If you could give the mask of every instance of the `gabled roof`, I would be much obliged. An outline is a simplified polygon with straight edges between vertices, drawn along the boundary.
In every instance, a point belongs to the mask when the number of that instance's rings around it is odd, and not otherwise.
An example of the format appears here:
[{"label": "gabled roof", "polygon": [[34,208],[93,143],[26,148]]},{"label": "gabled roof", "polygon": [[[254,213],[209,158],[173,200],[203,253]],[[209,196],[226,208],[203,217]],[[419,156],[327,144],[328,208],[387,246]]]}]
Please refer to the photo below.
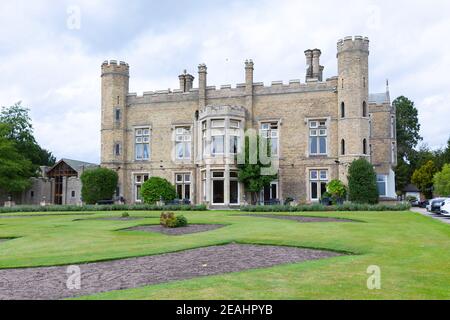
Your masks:
[{"label": "gabled roof", "polygon": [[73,169],[78,172],[79,172],[88,167],[96,167],[99,165],[95,164],[81,161],[69,159],[61,159],[60,162],[64,162],[68,165]]},{"label": "gabled roof", "polygon": [[382,104],[386,104],[384,103],[390,104],[390,97],[389,92],[384,92],[386,93],[379,93],[369,94],[369,103]]},{"label": "gabled roof", "polygon": [[54,169],[60,165],[62,163],[64,163],[79,174],[80,173],[85,169],[91,167],[96,167],[99,165],[95,164],[81,161],[69,159],[64,159],[64,158],[59,161],[52,167],[48,169],[47,173],[49,173]]}]

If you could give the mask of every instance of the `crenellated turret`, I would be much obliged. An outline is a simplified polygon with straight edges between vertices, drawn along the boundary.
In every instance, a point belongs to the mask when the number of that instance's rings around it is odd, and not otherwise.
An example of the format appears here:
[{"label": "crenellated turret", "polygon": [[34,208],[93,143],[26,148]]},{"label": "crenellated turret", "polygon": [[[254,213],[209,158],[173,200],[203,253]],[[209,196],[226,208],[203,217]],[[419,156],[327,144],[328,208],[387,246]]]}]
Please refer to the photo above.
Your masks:
[{"label": "crenellated turret", "polygon": [[348,166],[353,160],[364,157],[370,160],[369,131],[370,122],[368,112],[369,86],[368,82],[369,76],[368,71],[369,43],[369,39],[359,36],[354,37],[347,37],[337,42],[338,74],[338,113],[338,130],[339,160],[341,164],[340,179],[346,181],[347,171]]},{"label": "crenellated turret", "polygon": [[101,132],[102,164],[110,165],[115,163],[119,164],[125,161],[126,148],[124,143],[126,126],[125,127],[126,115],[126,102],[129,91],[129,65],[122,61],[111,60],[103,62],[101,69],[102,86],[101,99],[101,111],[102,123]]}]

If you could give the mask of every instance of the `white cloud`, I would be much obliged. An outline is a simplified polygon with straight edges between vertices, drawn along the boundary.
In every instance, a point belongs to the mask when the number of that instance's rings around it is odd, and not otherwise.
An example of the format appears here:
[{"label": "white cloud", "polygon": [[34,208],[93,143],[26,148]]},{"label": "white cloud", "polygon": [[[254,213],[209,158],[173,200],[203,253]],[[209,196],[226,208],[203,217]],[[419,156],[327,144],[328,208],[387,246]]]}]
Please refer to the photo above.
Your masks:
[{"label": "white cloud", "polygon": [[[450,116],[449,96],[446,79],[450,73],[450,57],[446,54],[450,49],[447,32],[450,28],[450,20],[445,16],[450,10],[450,3],[439,1],[418,2],[408,1],[348,1],[345,6],[335,1],[235,1],[205,10],[201,4],[192,4],[177,23],[167,24],[170,16],[162,16],[148,21],[137,33],[127,28],[134,23],[136,17],[121,14],[130,5],[124,1],[66,1],[55,4],[53,0],[4,2],[0,3],[0,104],[8,105],[20,100],[31,107],[38,140],[44,147],[54,151],[57,157],[69,157],[89,161],[99,161],[100,145],[100,63],[106,59],[126,60],[131,66],[131,90],[138,92],[178,87],[178,73],[186,68],[195,75],[198,63],[206,62],[209,69],[208,80],[210,85],[233,84],[244,81],[244,59],[254,59],[256,81],[304,79],[305,64],[303,50],[318,47],[323,51],[322,62],[327,77],[336,75],[336,41],[343,36],[360,34],[371,38],[371,91],[384,91],[385,79],[390,78],[392,97],[404,95],[415,101],[418,108],[425,142],[436,147],[445,144],[449,134],[446,121]],[[79,5],[82,13],[81,31],[71,31],[66,28],[67,5]],[[146,16],[145,1],[140,13]]]}]

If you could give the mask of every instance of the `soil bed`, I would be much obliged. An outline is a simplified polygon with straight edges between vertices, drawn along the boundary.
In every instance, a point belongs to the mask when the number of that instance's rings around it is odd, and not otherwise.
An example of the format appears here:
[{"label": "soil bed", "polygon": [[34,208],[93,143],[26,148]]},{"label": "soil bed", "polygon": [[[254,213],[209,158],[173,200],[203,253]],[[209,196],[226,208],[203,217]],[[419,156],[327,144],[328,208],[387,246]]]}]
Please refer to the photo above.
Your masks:
[{"label": "soil bed", "polygon": [[284,215],[276,215],[254,214],[249,214],[247,215],[242,215],[240,216],[250,217],[269,218],[273,219],[288,220],[292,220],[297,221],[303,223],[326,222],[359,222],[357,221],[348,219],[332,218],[312,217]]},{"label": "soil bed", "polygon": [[249,245],[230,244],[222,246],[215,246],[159,255],[85,264],[79,265],[81,272],[81,290],[68,290],[67,285],[69,275],[67,266],[0,270],[0,300],[37,299],[59,299],[87,295],[114,290],[133,288],[173,281],[212,275],[218,275],[252,269],[265,268],[281,265],[340,256],[341,254],[333,252],[288,247]]},{"label": "soil bed", "polygon": [[138,231],[151,232],[162,233],[168,235],[174,235],[172,236],[191,234],[205,232],[215,230],[226,226],[224,225],[209,225],[191,224],[185,227],[175,228],[166,228],[160,225],[144,226],[140,226],[126,229],[120,231]]}]

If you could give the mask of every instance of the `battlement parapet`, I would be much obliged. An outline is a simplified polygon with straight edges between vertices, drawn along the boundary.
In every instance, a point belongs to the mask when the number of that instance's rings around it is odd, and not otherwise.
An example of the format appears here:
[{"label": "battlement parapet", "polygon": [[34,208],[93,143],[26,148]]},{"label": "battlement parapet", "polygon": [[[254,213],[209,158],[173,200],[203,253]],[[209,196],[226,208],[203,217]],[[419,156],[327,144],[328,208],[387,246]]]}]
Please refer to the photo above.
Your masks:
[{"label": "battlement parapet", "polygon": [[245,118],[246,114],[246,110],[243,106],[231,105],[208,105],[199,111],[199,120],[202,120],[209,117],[225,116],[229,116]]},{"label": "battlement parapet", "polygon": [[129,64],[123,61],[111,60],[106,60],[102,63],[101,67],[102,71],[102,76],[106,74],[119,74],[124,75],[129,77]]},{"label": "battlement parapet", "polygon": [[367,37],[358,36],[352,37],[353,36],[348,36],[343,39],[340,39],[337,43],[337,48],[338,54],[339,54],[346,51],[351,51],[358,50],[366,52],[369,52],[369,38]]}]

